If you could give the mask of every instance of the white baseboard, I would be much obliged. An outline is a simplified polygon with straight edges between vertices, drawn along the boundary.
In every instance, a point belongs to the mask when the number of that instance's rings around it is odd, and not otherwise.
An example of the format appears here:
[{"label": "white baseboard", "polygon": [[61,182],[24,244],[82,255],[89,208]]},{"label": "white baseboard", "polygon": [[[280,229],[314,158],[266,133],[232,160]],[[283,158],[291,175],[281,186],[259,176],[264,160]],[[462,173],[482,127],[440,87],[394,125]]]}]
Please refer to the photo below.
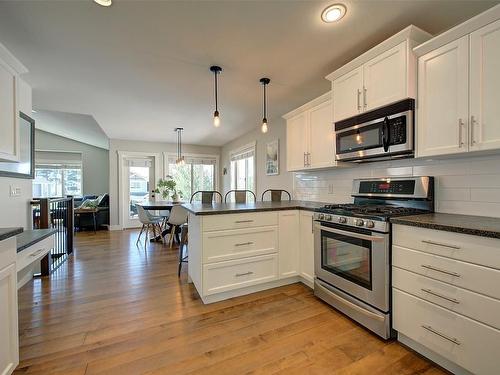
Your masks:
[{"label": "white baseboard", "polygon": [[116,231],[124,229],[122,227],[122,225],[109,225],[108,228],[111,231]]}]

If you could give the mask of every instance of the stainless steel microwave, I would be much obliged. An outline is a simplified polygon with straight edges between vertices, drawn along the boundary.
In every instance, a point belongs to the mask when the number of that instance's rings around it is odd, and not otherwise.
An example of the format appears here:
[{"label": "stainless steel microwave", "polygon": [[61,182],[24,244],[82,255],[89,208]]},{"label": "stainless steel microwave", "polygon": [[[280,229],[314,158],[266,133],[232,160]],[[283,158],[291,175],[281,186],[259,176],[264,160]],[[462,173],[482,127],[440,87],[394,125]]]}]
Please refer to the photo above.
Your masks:
[{"label": "stainless steel microwave", "polygon": [[406,99],[387,106],[346,119],[335,123],[336,141],[336,160],[343,161],[364,162],[414,156],[414,117],[415,103],[414,99]]}]

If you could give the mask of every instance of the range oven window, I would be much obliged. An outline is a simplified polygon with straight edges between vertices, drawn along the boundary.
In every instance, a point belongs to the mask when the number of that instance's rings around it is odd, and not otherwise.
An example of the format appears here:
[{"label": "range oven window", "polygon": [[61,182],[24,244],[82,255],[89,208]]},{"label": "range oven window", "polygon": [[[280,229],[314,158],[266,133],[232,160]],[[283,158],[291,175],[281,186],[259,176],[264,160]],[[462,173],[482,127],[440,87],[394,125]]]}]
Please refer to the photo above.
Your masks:
[{"label": "range oven window", "polygon": [[356,238],[354,232],[352,237],[347,235],[333,233],[328,231],[321,230],[321,267],[325,270],[344,278],[361,286],[372,291],[372,242],[368,240]]},{"label": "range oven window", "polygon": [[377,123],[372,125],[366,126],[358,129],[354,129],[340,133],[337,133],[337,153],[346,153],[354,151],[366,150],[368,149],[382,147],[381,124],[383,123]]}]

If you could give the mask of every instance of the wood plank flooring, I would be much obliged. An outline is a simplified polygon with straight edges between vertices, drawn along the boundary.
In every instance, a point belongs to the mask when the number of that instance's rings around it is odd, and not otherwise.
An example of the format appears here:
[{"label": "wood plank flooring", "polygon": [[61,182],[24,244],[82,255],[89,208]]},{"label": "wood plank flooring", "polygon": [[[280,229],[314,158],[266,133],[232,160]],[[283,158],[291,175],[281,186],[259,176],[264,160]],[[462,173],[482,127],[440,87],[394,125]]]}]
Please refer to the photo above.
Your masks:
[{"label": "wood plank flooring", "polygon": [[16,374],[219,374],[442,374],[446,373],[394,341],[384,342],[314,297],[311,290],[301,284],[295,284],[209,305],[203,305],[192,285],[187,283],[185,265],[181,278],[177,279],[177,251],[161,244],[148,244],[147,248],[135,245],[138,231],[101,231],[96,234],[84,232],[76,235],[74,256],[49,278],[32,280],[19,291],[20,362]]}]

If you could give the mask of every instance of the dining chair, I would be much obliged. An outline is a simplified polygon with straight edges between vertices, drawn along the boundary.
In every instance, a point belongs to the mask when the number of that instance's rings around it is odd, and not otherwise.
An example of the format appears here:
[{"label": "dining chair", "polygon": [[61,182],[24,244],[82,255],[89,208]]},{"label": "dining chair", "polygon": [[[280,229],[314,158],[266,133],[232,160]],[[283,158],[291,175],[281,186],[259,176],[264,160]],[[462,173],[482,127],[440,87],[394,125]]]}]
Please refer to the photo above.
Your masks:
[{"label": "dining chair", "polygon": [[187,223],[188,216],[188,212],[185,208],[180,205],[173,205],[170,215],[167,221],[167,225],[169,226],[168,232],[170,233],[169,244],[170,248],[172,248],[174,237],[177,230]]},{"label": "dining chair", "polygon": [[213,202],[217,202],[217,197],[221,198],[219,199],[221,204],[223,199],[221,193],[218,191],[212,190],[214,191],[204,191],[200,190],[195,192],[191,195],[190,202],[191,204],[197,195],[201,194],[201,203],[204,204],[212,204]]},{"label": "dining chair", "polygon": [[228,196],[232,193],[234,193],[235,197],[235,203],[246,203],[247,201],[247,194],[250,194],[253,198],[254,202],[256,202],[256,197],[254,193],[250,190],[231,190],[226,193],[224,198],[224,202],[227,203],[228,199]]},{"label": "dining chair", "polygon": [[264,197],[266,193],[270,192],[271,194],[271,201],[274,202],[281,202],[283,193],[287,194],[288,200],[289,201],[291,201],[291,195],[287,190],[279,189],[267,189],[262,193],[261,200],[264,201]]},{"label": "dining chair", "polygon": [[[136,244],[138,244],[143,233],[145,234],[145,249],[148,239],[149,235],[149,231],[152,230],[154,237],[161,236],[161,225],[163,218],[159,216],[153,216],[145,209],[140,205],[136,205],[138,214],[139,221],[141,222],[142,226],[141,230],[137,239]],[[159,230],[157,235],[156,230]]]}]

